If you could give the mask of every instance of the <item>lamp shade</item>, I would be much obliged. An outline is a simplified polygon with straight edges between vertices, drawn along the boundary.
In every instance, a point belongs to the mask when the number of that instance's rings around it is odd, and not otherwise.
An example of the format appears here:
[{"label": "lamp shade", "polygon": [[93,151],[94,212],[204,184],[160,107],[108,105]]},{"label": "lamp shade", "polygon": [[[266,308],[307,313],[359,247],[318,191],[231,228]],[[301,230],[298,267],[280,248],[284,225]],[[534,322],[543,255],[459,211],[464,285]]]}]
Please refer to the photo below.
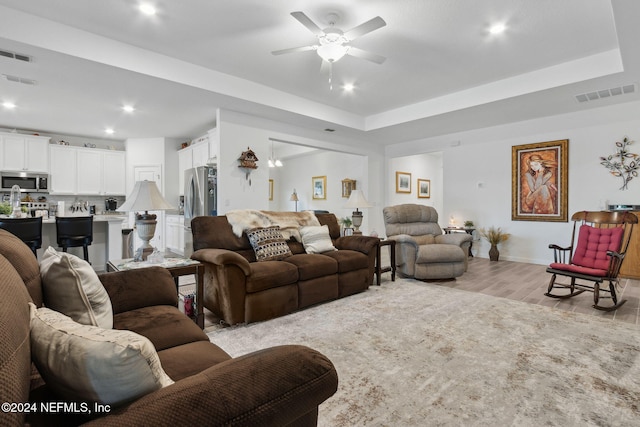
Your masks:
[{"label": "lamp shade", "polygon": [[362,191],[363,190],[352,190],[349,198],[344,207],[351,208],[368,208],[373,206],[366,200]]},{"label": "lamp shade", "polygon": [[294,189],[294,191],[291,196],[290,199],[290,201],[297,201],[295,202],[299,201],[298,195],[297,194]]},{"label": "lamp shade", "polygon": [[155,182],[145,180],[143,181],[137,181],[131,193],[117,211],[123,212],[136,211],[145,211],[164,210],[175,209],[162,196]]}]

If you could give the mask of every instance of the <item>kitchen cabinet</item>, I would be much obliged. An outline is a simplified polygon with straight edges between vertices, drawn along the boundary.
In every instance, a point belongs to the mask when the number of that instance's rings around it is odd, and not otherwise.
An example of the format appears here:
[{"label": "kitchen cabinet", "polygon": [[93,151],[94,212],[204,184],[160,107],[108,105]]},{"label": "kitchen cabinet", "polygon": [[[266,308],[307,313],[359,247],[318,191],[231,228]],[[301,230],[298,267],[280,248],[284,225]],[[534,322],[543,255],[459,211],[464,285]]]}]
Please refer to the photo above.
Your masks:
[{"label": "kitchen cabinet", "polygon": [[23,171],[49,173],[49,151],[48,147],[50,138],[46,137],[24,135],[8,133],[0,133],[0,141],[1,139],[0,147],[1,151],[0,158],[0,169],[10,171]]},{"label": "kitchen cabinet", "polygon": [[50,153],[51,169],[50,173],[51,185],[50,193],[57,194],[92,195],[126,195],[125,176],[125,153],[120,151],[103,150],[87,148],[63,146],[51,146]]},{"label": "kitchen cabinet", "polygon": [[195,167],[208,165],[207,164],[209,157],[209,144],[207,141],[193,144],[183,149],[178,152],[179,182],[179,194],[184,196],[184,172],[188,169]]},{"label": "kitchen cabinet", "polygon": [[166,215],[166,249],[172,252],[180,255],[184,255],[184,250],[185,240],[184,236],[185,232],[184,225],[184,215]]}]

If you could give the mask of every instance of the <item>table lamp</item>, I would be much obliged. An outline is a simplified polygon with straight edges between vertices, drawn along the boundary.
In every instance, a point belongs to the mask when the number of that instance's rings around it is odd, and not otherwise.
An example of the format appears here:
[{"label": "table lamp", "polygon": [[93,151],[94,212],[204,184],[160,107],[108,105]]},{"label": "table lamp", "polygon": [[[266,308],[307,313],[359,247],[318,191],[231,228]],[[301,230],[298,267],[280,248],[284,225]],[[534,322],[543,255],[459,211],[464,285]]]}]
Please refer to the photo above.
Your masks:
[{"label": "table lamp", "polygon": [[361,235],[362,233],[359,229],[362,223],[363,219],[363,213],[357,209],[362,208],[368,208],[373,206],[368,202],[364,196],[362,190],[353,190],[345,206],[345,207],[350,208],[355,208],[356,210],[352,212],[352,220],[354,228],[353,235]]},{"label": "table lamp", "polygon": [[[149,211],[153,211],[174,209],[162,196],[155,182],[156,181],[136,181],[133,190],[124,203],[116,210],[120,212],[135,212],[136,217],[135,224],[138,236],[144,243],[136,250],[135,261],[139,261],[146,260],[149,254],[153,253],[153,248],[149,242],[154,236],[157,223],[155,214],[149,214]],[[144,214],[137,212],[144,211]]]}]

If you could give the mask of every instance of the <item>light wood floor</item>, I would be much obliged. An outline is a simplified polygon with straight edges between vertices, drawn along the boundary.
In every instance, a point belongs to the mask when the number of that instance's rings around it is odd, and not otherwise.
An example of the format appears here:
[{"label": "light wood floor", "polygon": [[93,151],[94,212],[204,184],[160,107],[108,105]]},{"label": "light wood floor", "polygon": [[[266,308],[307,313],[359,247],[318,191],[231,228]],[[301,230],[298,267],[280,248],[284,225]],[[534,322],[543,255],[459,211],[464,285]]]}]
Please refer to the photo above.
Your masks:
[{"label": "light wood floor", "polygon": [[[433,283],[439,286],[454,288],[541,305],[563,310],[578,312],[629,323],[639,325],[640,303],[640,281],[621,278],[617,297],[628,301],[616,311],[606,312],[592,308],[593,302],[593,293],[585,292],[580,295],[567,299],[557,299],[545,296],[551,275],[545,271],[547,266],[506,261],[492,262],[485,258],[470,258],[468,271],[462,276],[454,280]],[[382,286],[393,286],[388,272],[383,277]],[[610,300],[601,300],[601,305],[608,305]],[[558,290],[558,293],[564,293],[566,290]]]},{"label": "light wood floor", "polygon": [[[640,325],[640,280],[624,279],[620,280],[619,298],[628,300],[625,304],[616,311],[609,312],[593,309],[593,294],[589,291],[569,299],[561,300],[545,296],[551,275],[545,272],[546,266],[500,260],[496,262],[492,262],[485,258],[469,258],[469,267],[467,272],[456,280],[431,282],[438,286],[448,287],[551,307],[558,309],[583,313],[633,324]],[[195,291],[194,281],[189,277],[184,284],[181,280],[181,292],[186,293]],[[213,314],[205,309],[205,328],[219,322]],[[393,286],[391,279],[391,273],[382,274],[381,286]],[[606,300],[600,303],[605,306],[610,302]],[[383,265],[388,265],[384,260],[385,256],[383,251]]]}]

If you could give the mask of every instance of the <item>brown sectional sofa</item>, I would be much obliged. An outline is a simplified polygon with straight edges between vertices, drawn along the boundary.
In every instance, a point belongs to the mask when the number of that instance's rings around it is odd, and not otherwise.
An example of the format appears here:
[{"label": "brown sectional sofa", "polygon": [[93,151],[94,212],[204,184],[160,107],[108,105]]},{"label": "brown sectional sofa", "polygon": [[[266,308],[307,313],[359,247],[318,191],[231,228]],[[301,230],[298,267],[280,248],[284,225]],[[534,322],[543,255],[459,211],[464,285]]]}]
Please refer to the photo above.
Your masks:
[{"label": "brown sectional sofa", "polygon": [[[147,337],[156,349],[162,368],[175,383],[159,389],[101,414],[83,415],[73,414],[63,408],[58,413],[43,411],[39,405],[34,410],[0,411],[0,426],[14,426],[92,425],[129,426],[149,425],[250,426],[312,426],[317,424],[318,406],[337,390],[337,374],[331,362],[320,353],[304,346],[279,346],[233,358],[213,343],[197,325],[178,310],[175,285],[169,272],[159,266],[141,269],[99,275],[112,303],[114,329],[126,329]],[[21,404],[43,402],[75,403],[54,393],[32,366],[29,301],[39,307],[45,304],[38,262],[29,248],[16,237],[0,229],[0,332],[0,401]]]},{"label": "brown sectional sofa", "polygon": [[375,266],[376,249],[379,239],[365,236],[340,236],[340,228],[334,214],[317,212],[316,217],[321,225],[327,225],[334,245],[338,250],[319,254],[307,254],[302,244],[292,239],[286,241],[293,255],[279,261],[257,262],[251,245],[245,233],[237,238],[226,216],[206,216],[194,218],[191,223],[194,252],[191,257],[205,264],[204,306],[228,324],[247,323],[265,320],[284,315],[309,306],[366,290],[372,283]]}]

